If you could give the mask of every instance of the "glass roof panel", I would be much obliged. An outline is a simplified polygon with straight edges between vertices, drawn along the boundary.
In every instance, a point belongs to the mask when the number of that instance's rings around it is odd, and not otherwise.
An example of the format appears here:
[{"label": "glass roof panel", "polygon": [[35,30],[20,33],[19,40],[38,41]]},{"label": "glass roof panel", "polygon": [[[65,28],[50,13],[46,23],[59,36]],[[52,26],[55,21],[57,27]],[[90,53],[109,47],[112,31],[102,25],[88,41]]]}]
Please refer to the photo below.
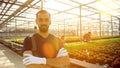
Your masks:
[{"label": "glass roof panel", "polygon": [[[120,18],[120,0],[104,0],[106,1],[100,0],[44,0],[43,7],[43,9],[47,10],[51,15],[53,28],[57,28],[58,24],[64,25],[62,24],[67,23],[71,24],[74,23],[74,22],[78,24],[80,20],[79,15],[80,15],[80,7],[79,9],[80,3],[82,4],[82,8],[81,9],[82,9],[81,13],[82,15],[81,19],[82,17],[82,23],[89,22],[89,20],[92,22],[99,22],[99,12],[100,10],[102,22],[106,20],[108,23],[110,20],[111,15],[115,16]],[[17,26],[23,28],[27,26],[28,26],[28,22],[30,22],[29,24],[30,28],[34,28],[32,27],[36,24],[34,23],[35,21],[35,17],[37,16],[35,16],[38,11],[39,9],[40,11],[41,6],[41,2],[40,0],[35,0],[29,5],[32,5],[38,1],[40,1],[40,2],[35,5],[31,7],[26,7],[21,10],[16,14],[22,13],[18,16],[19,15],[16,15],[10,18],[14,18],[14,17],[16,18],[12,20],[12,22],[8,22],[8,26],[12,26],[11,25],[15,26],[15,19],[17,20]],[[9,11],[7,11],[7,12],[3,18],[1,19],[0,20],[0,24],[3,20],[4,21],[13,13],[20,7],[22,7],[27,0],[17,0],[17,2],[11,7]],[[0,18],[1,18],[1,15],[3,15],[6,11],[11,4],[12,6],[12,4],[8,3],[7,7],[5,7],[5,4],[4,2],[0,7],[0,12],[2,12],[2,10],[4,12],[0,15]],[[10,3],[13,3],[15,0],[9,0],[13,2]],[[3,10],[4,8],[6,9],[4,11]],[[24,12],[23,12],[24,10],[26,11]],[[114,21],[116,21],[115,18]],[[105,13],[107,14],[102,14]],[[28,9],[26,10],[24,9]],[[63,25],[62,27],[64,27]],[[117,21],[118,23],[118,20]],[[23,25],[24,24],[26,25]]]},{"label": "glass roof panel", "polygon": [[119,8],[120,8],[119,5],[118,5],[115,3],[112,2],[107,5],[112,8],[114,9]]},{"label": "glass roof panel", "polygon": [[30,14],[25,14],[26,19],[27,18],[31,18],[35,19],[36,17],[36,15]]},{"label": "glass roof panel", "polygon": [[78,8],[74,8],[76,9],[72,9],[69,11],[67,12],[73,13],[79,15],[80,15],[80,9]]},{"label": "glass roof panel", "polygon": [[82,16],[93,14],[93,13],[86,10],[82,10],[81,12]]},{"label": "glass roof panel", "polygon": [[6,15],[10,15],[15,11],[7,11]]},{"label": "glass roof panel", "polygon": [[8,18],[8,16],[4,16],[3,18]]},{"label": "glass roof panel", "polygon": [[86,4],[97,0],[73,0],[79,3]]},{"label": "glass roof panel", "polygon": [[26,11],[24,12],[27,13],[32,14],[36,14],[38,11],[38,9],[31,8]]},{"label": "glass roof panel", "polygon": [[3,7],[7,4],[4,3],[2,3],[1,7]]},{"label": "glass roof panel", "polygon": [[7,8],[12,4],[7,4],[6,8]]},{"label": "glass roof panel", "polygon": [[17,0],[17,2],[22,2],[23,3],[27,1],[28,0]]},{"label": "glass roof panel", "polygon": [[35,0],[30,4],[32,5],[40,0]]},{"label": "glass roof panel", "polygon": [[48,9],[46,9],[51,15],[55,15],[53,14],[57,13],[57,11]]},{"label": "glass roof panel", "polygon": [[40,9],[41,3],[42,2],[40,2],[36,4],[37,7],[38,5]]},{"label": "glass roof panel", "polygon": [[[46,2],[44,6],[45,7],[50,8],[61,11],[71,8],[73,7],[71,6],[67,6],[69,5],[64,4],[51,0],[50,0]],[[63,6],[64,6],[64,7],[63,8]]]},{"label": "glass roof panel", "polygon": [[74,6],[75,7],[80,5],[78,4],[77,4],[69,0],[55,0],[58,2],[63,3],[67,5]]},{"label": "glass roof panel", "polygon": [[14,5],[10,8],[15,10],[16,10],[16,9],[20,7],[21,6],[15,5]]}]

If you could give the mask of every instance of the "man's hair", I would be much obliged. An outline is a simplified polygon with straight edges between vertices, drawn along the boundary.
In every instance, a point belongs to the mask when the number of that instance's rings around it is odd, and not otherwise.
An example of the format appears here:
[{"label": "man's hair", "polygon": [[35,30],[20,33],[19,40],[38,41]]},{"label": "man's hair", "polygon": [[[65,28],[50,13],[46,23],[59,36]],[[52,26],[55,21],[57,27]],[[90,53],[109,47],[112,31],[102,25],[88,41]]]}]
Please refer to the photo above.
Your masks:
[{"label": "man's hair", "polygon": [[91,32],[87,32],[90,34],[91,34]]},{"label": "man's hair", "polygon": [[37,18],[38,18],[38,14],[41,13],[48,13],[50,18],[50,13],[49,13],[45,10],[41,10],[37,12],[36,17]]}]

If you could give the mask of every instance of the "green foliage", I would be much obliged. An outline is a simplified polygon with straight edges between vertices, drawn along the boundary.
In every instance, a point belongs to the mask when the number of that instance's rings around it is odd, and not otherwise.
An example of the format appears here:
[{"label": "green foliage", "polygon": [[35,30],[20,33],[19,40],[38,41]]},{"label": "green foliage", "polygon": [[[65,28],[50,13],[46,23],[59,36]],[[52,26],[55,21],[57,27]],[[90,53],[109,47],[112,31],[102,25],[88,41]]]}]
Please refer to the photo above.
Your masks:
[{"label": "green foliage", "polygon": [[120,42],[120,38],[114,38],[110,39],[107,39],[95,40],[91,42],[79,42],[67,43],[65,46],[66,49],[70,52],[74,50],[83,49],[90,48],[88,47],[101,46],[106,45],[117,42]]}]

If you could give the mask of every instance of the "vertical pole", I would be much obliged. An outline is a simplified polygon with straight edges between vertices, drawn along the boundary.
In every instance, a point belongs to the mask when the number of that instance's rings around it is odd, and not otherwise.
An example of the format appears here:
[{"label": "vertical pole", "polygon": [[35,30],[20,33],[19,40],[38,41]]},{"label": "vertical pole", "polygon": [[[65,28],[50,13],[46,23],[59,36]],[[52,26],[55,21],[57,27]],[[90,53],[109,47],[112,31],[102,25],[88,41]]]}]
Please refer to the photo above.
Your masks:
[{"label": "vertical pole", "polygon": [[79,23],[77,23],[76,27],[77,25],[77,36],[79,36],[78,32],[79,30]]},{"label": "vertical pole", "polygon": [[17,38],[17,22],[15,18],[15,40],[17,40],[16,36]]},{"label": "vertical pole", "polygon": [[104,26],[103,24],[101,28],[103,29],[101,29],[102,31],[102,35],[104,38]]},{"label": "vertical pole", "polygon": [[64,20],[64,37],[65,35],[65,18]]},{"label": "vertical pole", "polygon": [[6,39],[7,37],[7,22],[6,24]]},{"label": "vertical pole", "polygon": [[81,12],[82,10],[82,6],[80,4],[80,39],[82,39],[82,16]]},{"label": "vertical pole", "polygon": [[60,36],[59,27],[59,23],[58,26],[58,36]]},{"label": "vertical pole", "polygon": [[120,18],[118,18],[119,22],[119,27],[118,32],[119,30],[119,37],[120,35]]},{"label": "vertical pole", "polygon": [[30,33],[29,24],[29,20],[28,23],[28,33]]},{"label": "vertical pole", "polygon": [[8,31],[8,35],[10,38],[10,28]]},{"label": "vertical pole", "polygon": [[100,34],[102,33],[101,26],[101,13],[99,13],[99,30],[100,28],[99,33],[100,39],[102,35]]},{"label": "vertical pole", "polygon": [[41,10],[43,10],[44,0],[41,0]]},{"label": "vertical pole", "polygon": [[113,36],[113,27],[112,16],[111,17],[111,36]]}]

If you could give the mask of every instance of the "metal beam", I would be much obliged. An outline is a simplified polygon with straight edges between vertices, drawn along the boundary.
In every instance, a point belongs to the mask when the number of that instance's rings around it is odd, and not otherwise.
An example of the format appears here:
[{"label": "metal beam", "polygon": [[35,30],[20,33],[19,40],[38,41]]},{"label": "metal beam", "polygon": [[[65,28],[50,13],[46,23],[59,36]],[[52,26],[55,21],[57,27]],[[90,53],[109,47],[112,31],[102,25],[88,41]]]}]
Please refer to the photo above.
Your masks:
[{"label": "metal beam", "polygon": [[94,13],[87,15],[81,17],[88,17],[96,14],[98,13]]},{"label": "metal beam", "polygon": [[32,0],[28,0],[22,5],[24,6],[21,6],[13,13],[4,21],[2,22],[4,23],[0,24],[0,28],[2,28],[8,20],[15,16],[15,15],[27,6],[34,1]]},{"label": "metal beam", "polygon": [[[8,2],[8,4],[12,4],[20,6],[23,6],[17,3],[14,3]],[[0,2],[1,3],[5,3],[7,2],[1,1]]]},{"label": "metal beam", "polygon": [[[7,10],[5,12],[0,19],[1,20],[10,9],[14,4],[17,0],[15,0],[13,4],[11,4]],[[2,14],[2,13],[1,12],[1,14]]]},{"label": "metal beam", "polygon": [[7,6],[9,1],[4,3],[6,4],[5,5],[1,12],[1,15]]},{"label": "metal beam", "polygon": [[62,0],[61,1],[57,0],[55,1],[58,2],[69,6],[76,7],[72,5],[64,2],[62,2]]},{"label": "metal beam", "polygon": [[75,3],[80,4],[83,6],[85,6],[94,10],[97,10],[99,15],[99,12],[102,12],[106,14],[114,17],[119,18],[119,17],[113,15],[103,11],[101,11],[93,7],[87,6],[88,4],[87,5],[80,3],[79,3],[75,1],[71,0],[71,1]]},{"label": "metal beam", "polygon": [[[23,16],[13,16],[15,17],[26,18]],[[3,15],[5,14],[0,14],[0,15],[9,16],[11,15],[5,15],[7,14]]]},{"label": "metal beam", "polygon": [[81,15],[82,11],[82,6],[81,5],[79,6],[80,10],[79,8],[80,14],[79,16],[80,20],[79,24],[80,28],[79,26],[80,31],[79,29],[80,35],[79,34],[80,38],[81,41],[82,37],[82,13]]},{"label": "metal beam", "polygon": [[99,30],[100,28],[99,33],[100,39],[102,36],[102,28],[101,17],[101,13],[99,13]]},{"label": "metal beam", "polygon": [[[35,5],[41,1],[42,0],[40,0],[38,1],[32,5],[29,6],[24,10],[18,14],[16,14],[18,15],[14,17],[19,17],[20,13],[21,14],[30,8],[31,8]],[[8,20],[10,21],[15,18],[11,18],[11,19]],[[20,16],[20,17],[25,18],[24,16]]]},{"label": "metal beam", "polygon": [[41,1],[42,0],[40,0],[38,1],[32,5],[28,6],[24,11],[20,12],[17,16],[19,16],[19,15],[27,10]]},{"label": "metal beam", "polygon": [[59,11],[56,13],[52,15],[54,15],[58,14],[63,13],[74,15],[79,17],[79,15],[72,13],[66,11],[68,11],[76,8],[79,7],[78,5],[77,7],[68,9],[63,11],[53,9],[49,8],[45,8],[50,10]]}]

